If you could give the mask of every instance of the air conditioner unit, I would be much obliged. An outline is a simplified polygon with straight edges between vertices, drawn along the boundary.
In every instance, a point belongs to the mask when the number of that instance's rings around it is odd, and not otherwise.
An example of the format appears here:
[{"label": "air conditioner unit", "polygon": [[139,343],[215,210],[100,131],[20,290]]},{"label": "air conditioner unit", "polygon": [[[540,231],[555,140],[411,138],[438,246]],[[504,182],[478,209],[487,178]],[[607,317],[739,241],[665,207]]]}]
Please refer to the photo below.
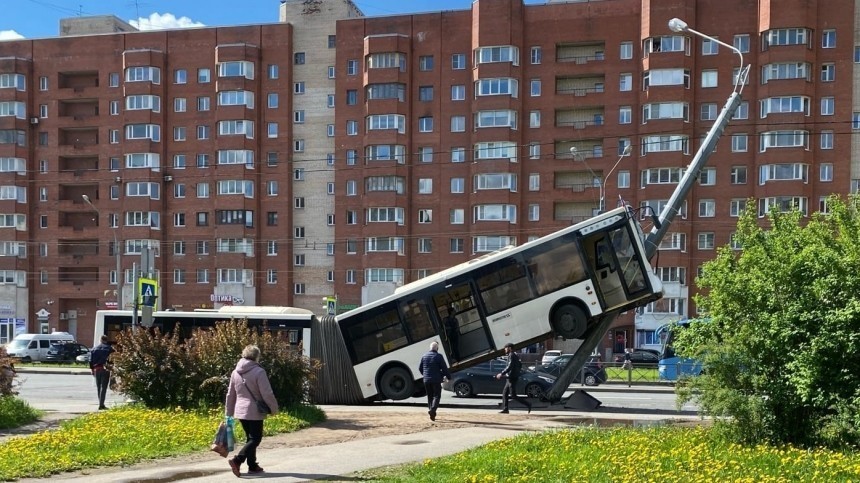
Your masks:
[{"label": "air conditioner unit", "polygon": [[67,320],[68,318],[68,317],[67,313],[63,312],[62,311],[59,315],[60,320]]},{"label": "air conditioner unit", "polygon": [[30,124],[36,125],[39,124],[40,121],[38,117],[31,117],[30,120]]}]

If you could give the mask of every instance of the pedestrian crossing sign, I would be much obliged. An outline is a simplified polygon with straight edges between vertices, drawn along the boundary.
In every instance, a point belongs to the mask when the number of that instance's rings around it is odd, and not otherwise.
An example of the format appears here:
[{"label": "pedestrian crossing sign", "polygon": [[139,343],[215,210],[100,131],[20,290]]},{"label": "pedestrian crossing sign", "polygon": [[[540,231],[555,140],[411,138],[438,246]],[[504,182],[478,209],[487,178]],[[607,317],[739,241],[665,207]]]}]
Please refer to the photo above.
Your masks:
[{"label": "pedestrian crossing sign", "polygon": [[138,290],[139,298],[138,303],[143,306],[154,307],[157,299],[158,289],[157,281],[153,279],[140,278],[138,282]]}]

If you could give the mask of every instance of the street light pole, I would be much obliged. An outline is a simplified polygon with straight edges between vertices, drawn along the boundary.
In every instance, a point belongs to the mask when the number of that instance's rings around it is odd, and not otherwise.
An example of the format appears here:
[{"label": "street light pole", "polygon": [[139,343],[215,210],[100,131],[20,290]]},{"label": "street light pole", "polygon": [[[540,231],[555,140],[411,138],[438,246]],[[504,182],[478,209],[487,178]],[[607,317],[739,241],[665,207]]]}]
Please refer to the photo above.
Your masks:
[{"label": "street light pole", "polygon": [[[581,160],[592,175],[594,179],[596,179],[598,183],[599,193],[599,204],[598,213],[604,213],[606,209],[605,202],[605,186],[604,179],[608,178],[614,171],[620,163],[623,158],[629,156],[632,151],[632,145],[628,144],[618,158],[607,174],[602,178],[596,175],[583,156]],[[580,154],[576,147],[571,147],[570,151],[575,160]]]},{"label": "street light pole", "polygon": [[[117,309],[122,310],[122,303],[123,281],[121,275],[121,260],[120,249],[115,231],[112,230],[112,233],[114,241],[114,248],[116,263],[116,274],[117,288],[116,292],[117,302]],[[88,195],[84,194],[83,193],[82,198],[97,214],[100,218],[100,212],[97,207],[93,204]]]}]

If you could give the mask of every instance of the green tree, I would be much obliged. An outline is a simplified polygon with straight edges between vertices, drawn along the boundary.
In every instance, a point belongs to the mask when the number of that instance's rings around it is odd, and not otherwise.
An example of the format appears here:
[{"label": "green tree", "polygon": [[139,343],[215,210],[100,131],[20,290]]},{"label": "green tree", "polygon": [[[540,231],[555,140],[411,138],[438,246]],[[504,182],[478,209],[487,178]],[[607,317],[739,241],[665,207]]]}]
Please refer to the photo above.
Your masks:
[{"label": "green tree", "polygon": [[696,300],[708,317],[678,334],[676,348],[678,355],[702,359],[706,372],[678,387],[683,400],[696,399],[705,413],[716,417],[718,427],[737,440],[748,443],[790,443],[803,446],[856,447],[860,442],[860,358],[856,353],[860,337],[860,217],[856,210],[856,197],[845,202],[837,198],[829,198],[830,214],[817,213],[806,219],[798,211],[768,214],[768,228],[761,227],[752,202],[739,221],[735,239],[742,247],[741,251],[722,246],[714,260],[706,263],[697,282],[704,291]]}]

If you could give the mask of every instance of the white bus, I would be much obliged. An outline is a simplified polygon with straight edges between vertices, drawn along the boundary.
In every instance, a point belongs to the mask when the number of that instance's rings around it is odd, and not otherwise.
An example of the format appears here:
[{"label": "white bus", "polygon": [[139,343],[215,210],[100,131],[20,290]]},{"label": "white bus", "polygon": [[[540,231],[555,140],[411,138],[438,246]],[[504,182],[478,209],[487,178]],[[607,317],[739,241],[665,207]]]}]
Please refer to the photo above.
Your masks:
[{"label": "white bus", "polygon": [[[302,343],[304,355],[310,357],[311,328],[316,317],[311,311],[299,308],[271,306],[225,306],[218,309],[199,309],[192,311],[174,311],[170,310],[153,312],[153,327],[158,327],[163,334],[178,330],[182,339],[190,338],[193,328],[213,327],[217,321],[240,320],[247,320],[249,327],[261,328],[265,326],[268,330],[282,332],[284,337],[294,346]],[[133,314],[131,310],[100,310],[96,312],[93,347],[99,344],[102,335],[107,335],[111,340],[115,340],[117,335],[125,329],[132,327]]]},{"label": "white bus", "polygon": [[[432,339],[440,341],[440,349],[454,370],[460,370],[497,355],[507,342],[518,348],[555,336],[580,339],[602,314],[620,312],[644,305],[662,296],[662,285],[645,256],[642,231],[631,209],[624,206],[517,247],[508,247],[479,257],[401,287],[392,295],[337,316],[337,321],[363,398],[401,400],[420,393],[418,362]],[[449,338],[443,322],[450,312],[456,319],[456,336]]]}]

